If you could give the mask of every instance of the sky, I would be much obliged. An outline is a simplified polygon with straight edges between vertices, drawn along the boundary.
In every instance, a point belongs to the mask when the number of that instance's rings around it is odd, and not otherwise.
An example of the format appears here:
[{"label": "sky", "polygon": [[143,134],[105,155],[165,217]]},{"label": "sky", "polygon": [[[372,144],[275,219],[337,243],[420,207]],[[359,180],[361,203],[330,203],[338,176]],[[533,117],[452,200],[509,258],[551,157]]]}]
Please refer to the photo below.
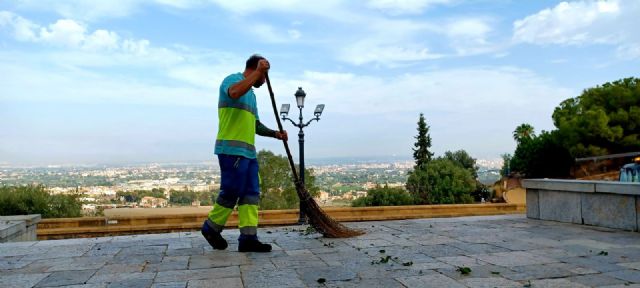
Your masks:
[{"label": "sky", "polygon": [[[622,78],[640,76],[640,0],[595,1],[445,0],[335,0],[313,1],[291,0],[130,0],[108,1],[63,0],[0,1],[0,165],[26,165],[214,161],[213,149],[218,125],[217,112],[218,87],[225,76],[242,71],[247,57],[256,52],[268,58],[271,64],[270,76],[278,104],[295,103],[294,92],[301,86],[307,94],[303,116],[309,120],[316,104],[326,104],[322,118],[305,129],[305,158],[350,157],[411,157],[419,114],[424,112],[436,155],[462,148],[478,159],[492,159],[516,149],[511,134],[518,124],[531,123],[537,132],[554,129],[551,116],[555,107],[563,100],[580,95],[584,89]],[[275,129],[275,121],[266,85],[256,90],[261,122]],[[257,137],[256,147],[284,154],[283,144],[273,139]],[[294,156],[298,154],[297,129],[285,122]]]}]

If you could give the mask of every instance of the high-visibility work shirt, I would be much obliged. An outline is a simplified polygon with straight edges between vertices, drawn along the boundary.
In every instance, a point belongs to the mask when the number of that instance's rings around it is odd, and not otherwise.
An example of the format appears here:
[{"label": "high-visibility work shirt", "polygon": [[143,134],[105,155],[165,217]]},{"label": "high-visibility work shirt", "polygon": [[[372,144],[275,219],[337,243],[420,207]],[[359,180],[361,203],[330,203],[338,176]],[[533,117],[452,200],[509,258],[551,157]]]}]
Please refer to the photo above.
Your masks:
[{"label": "high-visibility work shirt", "polygon": [[228,93],[229,88],[236,83],[245,79],[242,73],[237,73],[229,75],[225,78],[220,86],[219,94],[218,111],[219,126],[218,131],[215,148],[215,154],[221,154],[242,156],[251,159],[256,159],[255,139],[256,129],[256,121],[259,120],[256,98],[252,88],[238,99],[231,98]]}]

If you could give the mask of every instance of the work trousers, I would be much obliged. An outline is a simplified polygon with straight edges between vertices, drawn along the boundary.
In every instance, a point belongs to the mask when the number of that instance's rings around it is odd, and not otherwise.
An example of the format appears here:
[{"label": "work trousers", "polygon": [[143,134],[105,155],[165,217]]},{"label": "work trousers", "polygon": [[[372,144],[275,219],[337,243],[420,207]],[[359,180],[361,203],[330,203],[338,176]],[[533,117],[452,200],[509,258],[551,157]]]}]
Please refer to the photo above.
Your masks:
[{"label": "work trousers", "polygon": [[260,198],[259,176],[258,171],[259,169],[257,159],[251,159],[240,156],[220,154],[218,156],[221,173],[221,185],[219,194],[213,208],[208,215],[209,224],[216,232],[221,232],[237,203],[238,211],[240,235],[240,240],[257,239],[258,213],[258,206]]}]

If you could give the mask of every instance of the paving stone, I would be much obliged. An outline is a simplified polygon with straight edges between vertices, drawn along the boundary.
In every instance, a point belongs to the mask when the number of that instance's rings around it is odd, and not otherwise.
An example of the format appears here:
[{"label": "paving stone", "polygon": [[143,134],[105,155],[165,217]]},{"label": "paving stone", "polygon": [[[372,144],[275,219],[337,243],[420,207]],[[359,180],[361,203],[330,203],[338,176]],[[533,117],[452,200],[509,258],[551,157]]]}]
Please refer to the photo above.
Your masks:
[{"label": "paving stone", "polygon": [[145,280],[153,280],[157,273],[147,272],[134,272],[132,273],[124,273],[102,274],[96,274],[87,281],[87,283],[112,283],[119,282],[127,280],[136,280],[140,279]]},{"label": "paving stone", "polygon": [[590,253],[588,249],[582,253],[579,253],[559,248],[545,248],[543,249],[539,249],[529,250],[526,252],[531,253],[537,255],[560,260],[570,257],[585,256],[590,254]]},{"label": "paving stone", "polygon": [[31,249],[35,248],[39,250],[40,249],[47,249],[44,251],[39,251],[39,253],[35,253],[24,256],[23,260],[33,260],[50,259],[65,258],[76,257],[81,256],[88,252],[93,246],[93,244],[89,244],[87,245],[59,246],[60,247],[30,247]]},{"label": "paving stone", "polygon": [[22,268],[32,263],[35,260],[22,260],[22,256],[14,256],[10,257],[4,257],[0,258],[0,270],[9,270]]},{"label": "paving stone", "polygon": [[103,256],[97,256],[95,257],[79,257],[67,258],[55,259],[39,260],[34,262],[34,266],[36,263],[50,266],[45,272],[51,272],[73,270],[92,270],[99,269],[105,265],[110,258]]},{"label": "paving stone", "polygon": [[491,277],[487,278],[468,278],[460,280],[461,283],[469,287],[480,288],[495,288],[520,287],[521,285],[520,283],[502,278],[498,277]]},{"label": "paving stone", "polygon": [[188,265],[188,269],[196,269],[209,268],[230,266],[241,265],[249,264],[249,260],[246,255],[242,253],[222,251],[215,251],[214,253],[203,255],[197,255],[191,256]]},{"label": "paving stone", "polygon": [[640,274],[637,270],[633,270],[629,269],[630,270],[624,270],[608,272],[603,274],[604,275],[620,279],[634,283],[640,283]]},{"label": "paving stone", "polygon": [[15,273],[11,274],[5,275],[0,275],[0,287],[9,288],[14,288],[31,287],[33,286],[51,274],[49,273],[42,273],[24,274],[20,274]]},{"label": "paving stone", "polygon": [[188,282],[168,282],[164,283],[155,283],[150,287],[155,288],[186,288]]},{"label": "paving stone", "polygon": [[85,252],[84,256],[113,256],[119,253],[122,249],[123,248],[115,247],[94,247],[86,253]]},{"label": "paving stone", "polygon": [[341,281],[352,280],[356,278],[356,274],[354,271],[340,267],[325,267],[317,268],[314,267],[310,268],[306,268],[296,269],[296,272],[300,275],[302,280],[308,285],[318,284],[317,280],[321,278],[325,279],[327,281]]},{"label": "paving stone", "polygon": [[480,255],[474,255],[474,257],[483,261],[496,265],[509,267],[514,266],[518,266],[540,264],[559,262],[557,260],[521,251],[514,251],[512,252],[503,252]]},{"label": "paving stone", "polygon": [[384,278],[392,279],[394,278],[416,276],[422,276],[437,273],[432,270],[426,270],[417,269],[413,267],[407,267],[396,265],[393,266],[389,265],[381,266],[375,265],[377,266],[369,266],[371,267],[363,266],[357,267],[356,271],[358,276],[363,279]]},{"label": "paving stone", "polygon": [[168,249],[165,254],[165,255],[170,256],[182,256],[199,255],[203,255],[205,250],[201,247],[193,247],[195,248],[179,249]]},{"label": "paving stone", "polygon": [[453,256],[449,257],[442,257],[436,258],[436,260],[449,264],[453,266],[462,267],[469,267],[482,266],[487,264],[486,262],[478,260],[478,259],[466,256]]},{"label": "paving stone", "polygon": [[577,275],[569,270],[576,267],[565,263],[550,263],[552,264],[531,265],[511,267],[514,272],[506,272],[501,275],[508,279],[517,281],[526,280],[536,279],[555,278],[565,277]]},{"label": "paving stone", "polygon": [[156,254],[163,255],[166,250],[167,250],[167,246],[165,245],[158,245],[156,246],[136,246],[124,248],[118,253],[118,256],[137,255],[151,255]]},{"label": "paving stone", "polygon": [[628,268],[634,269],[636,270],[640,270],[640,262],[633,262],[629,263],[619,263],[618,265]]},{"label": "paving stone", "polygon": [[471,272],[467,275],[462,274],[458,269],[458,267],[453,267],[436,269],[438,270],[436,271],[448,277],[453,279],[458,280],[469,278],[478,278],[501,277],[506,273],[512,272],[513,271],[505,267],[493,265],[486,265],[484,266],[479,266],[471,267]]},{"label": "paving stone", "polygon": [[129,280],[118,281],[107,284],[107,288],[139,288],[137,287],[146,288],[151,287],[152,285],[153,280],[149,279],[127,279]]},{"label": "paving stone", "polygon": [[436,258],[440,257],[459,256],[467,254],[464,250],[448,245],[442,244],[440,245],[430,245],[418,247],[414,248],[416,252],[422,253],[430,257]]},{"label": "paving stone", "polygon": [[573,257],[562,259],[562,261],[568,263],[594,270],[601,272],[607,272],[614,271],[623,270],[626,268],[615,264],[607,263],[602,261],[597,258],[586,256],[588,257]]},{"label": "paving stone", "polygon": [[339,288],[357,288],[361,287],[374,288],[404,288],[406,287],[395,279],[376,278],[378,279],[358,279],[351,281],[327,281],[324,285],[324,287]]},{"label": "paving stone", "polygon": [[422,235],[412,240],[417,243],[423,245],[431,245],[448,244],[459,243],[460,241],[450,237],[433,234],[425,234],[427,235]]},{"label": "paving stone", "polygon": [[231,277],[240,277],[240,270],[238,266],[228,266],[230,267],[211,268],[207,269],[189,270],[184,270],[164,271],[158,272],[154,282],[160,283],[165,282],[188,281],[192,280],[213,279]]},{"label": "paving stone", "polygon": [[537,244],[515,239],[510,239],[507,241],[497,242],[493,243],[493,245],[504,248],[514,251],[521,251],[537,249],[549,248],[549,247],[542,245]]},{"label": "paving stone", "polygon": [[144,266],[144,272],[157,272],[162,271],[179,270],[183,270],[188,268],[189,262],[189,256],[165,256],[160,263],[153,264],[149,264]]},{"label": "paving stone", "polygon": [[[222,278],[220,279],[198,280],[192,280],[188,282],[188,288],[207,288],[214,287],[237,288],[244,288],[241,278]],[[267,287],[272,287],[270,286],[264,286]]]},{"label": "paving stone", "polygon": [[524,281],[520,282],[522,283],[530,284],[530,287],[535,288],[585,288],[590,287],[578,283],[572,282],[566,279],[541,279],[539,280]]},{"label": "paving stone", "polygon": [[185,249],[192,248],[192,244],[191,240],[187,238],[188,239],[181,239],[177,241],[174,241],[169,243],[167,248],[168,250],[172,250]]},{"label": "paving stone", "polygon": [[356,239],[354,240],[347,240],[346,242],[354,247],[363,249],[361,248],[380,247],[393,246],[393,243],[390,242],[386,240],[380,239],[373,239],[369,240],[365,239]]},{"label": "paving stone", "polygon": [[588,275],[584,275],[574,276],[566,279],[570,281],[588,286],[604,286],[624,284],[627,282],[616,278],[615,278],[601,274],[592,274]]},{"label": "paving stone", "polygon": [[68,285],[85,284],[90,277],[97,271],[95,270],[82,270],[80,271],[65,271],[55,272],[51,273],[48,277],[40,281],[35,287],[44,287],[59,286]]},{"label": "paving stone", "polygon": [[272,263],[279,269],[286,268],[293,268],[316,267],[323,267],[328,265],[321,260],[321,259],[314,255],[312,256],[300,256],[280,257],[271,259]]},{"label": "paving stone", "polygon": [[241,277],[246,288],[278,287],[284,288],[287,287],[295,288],[306,286],[294,269],[279,269],[277,270],[255,271],[243,272]]},{"label": "paving stone", "polygon": [[88,284],[72,285],[64,286],[62,287],[69,288],[106,288],[108,284],[104,283],[90,283],[92,284]]},{"label": "paving stone", "polygon": [[457,242],[455,243],[450,243],[449,245],[463,250],[467,253],[464,254],[485,254],[501,252],[508,252],[512,250],[501,247],[493,245],[481,243],[471,243]]},{"label": "paving stone", "polygon": [[109,259],[108,264],[139,264],[143,265],[160,263],[162,261],[163,255],[159,254],[141,255],[132,255],[128,256],[119,254],[110,260]]},{"label": "paving stone", "polygon": [[461,288],[465,287],[465,286],[454,280],[443,275],[439,274],[430,274],[430,275],[395,278],[400,282],[407,287],[442,287],[457,288]]},{"label": "paving stone", "polygon": [[112,274],[125,273],[144,272],[141,270],[143,270],[145,266],[141,264],[108,264],[99,269],[96,273],[96,275],[103,274]]}]

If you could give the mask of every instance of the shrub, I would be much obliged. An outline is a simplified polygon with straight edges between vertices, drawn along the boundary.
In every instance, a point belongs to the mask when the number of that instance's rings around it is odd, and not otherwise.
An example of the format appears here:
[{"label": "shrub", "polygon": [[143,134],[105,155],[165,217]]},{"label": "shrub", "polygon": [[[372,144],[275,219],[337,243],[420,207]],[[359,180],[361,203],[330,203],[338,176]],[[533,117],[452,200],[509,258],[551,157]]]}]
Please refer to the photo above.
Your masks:
[{"label": "shrub", "polygon": [[82,216],[81,209],[82,204],[80,203],[78,194],[66,195],[49,195],[44,186],[29,185],[27,186],[6,186],[0,187],[0,215],[15,215],[40,214],[44,218],[74,217],[78,217]]}]

